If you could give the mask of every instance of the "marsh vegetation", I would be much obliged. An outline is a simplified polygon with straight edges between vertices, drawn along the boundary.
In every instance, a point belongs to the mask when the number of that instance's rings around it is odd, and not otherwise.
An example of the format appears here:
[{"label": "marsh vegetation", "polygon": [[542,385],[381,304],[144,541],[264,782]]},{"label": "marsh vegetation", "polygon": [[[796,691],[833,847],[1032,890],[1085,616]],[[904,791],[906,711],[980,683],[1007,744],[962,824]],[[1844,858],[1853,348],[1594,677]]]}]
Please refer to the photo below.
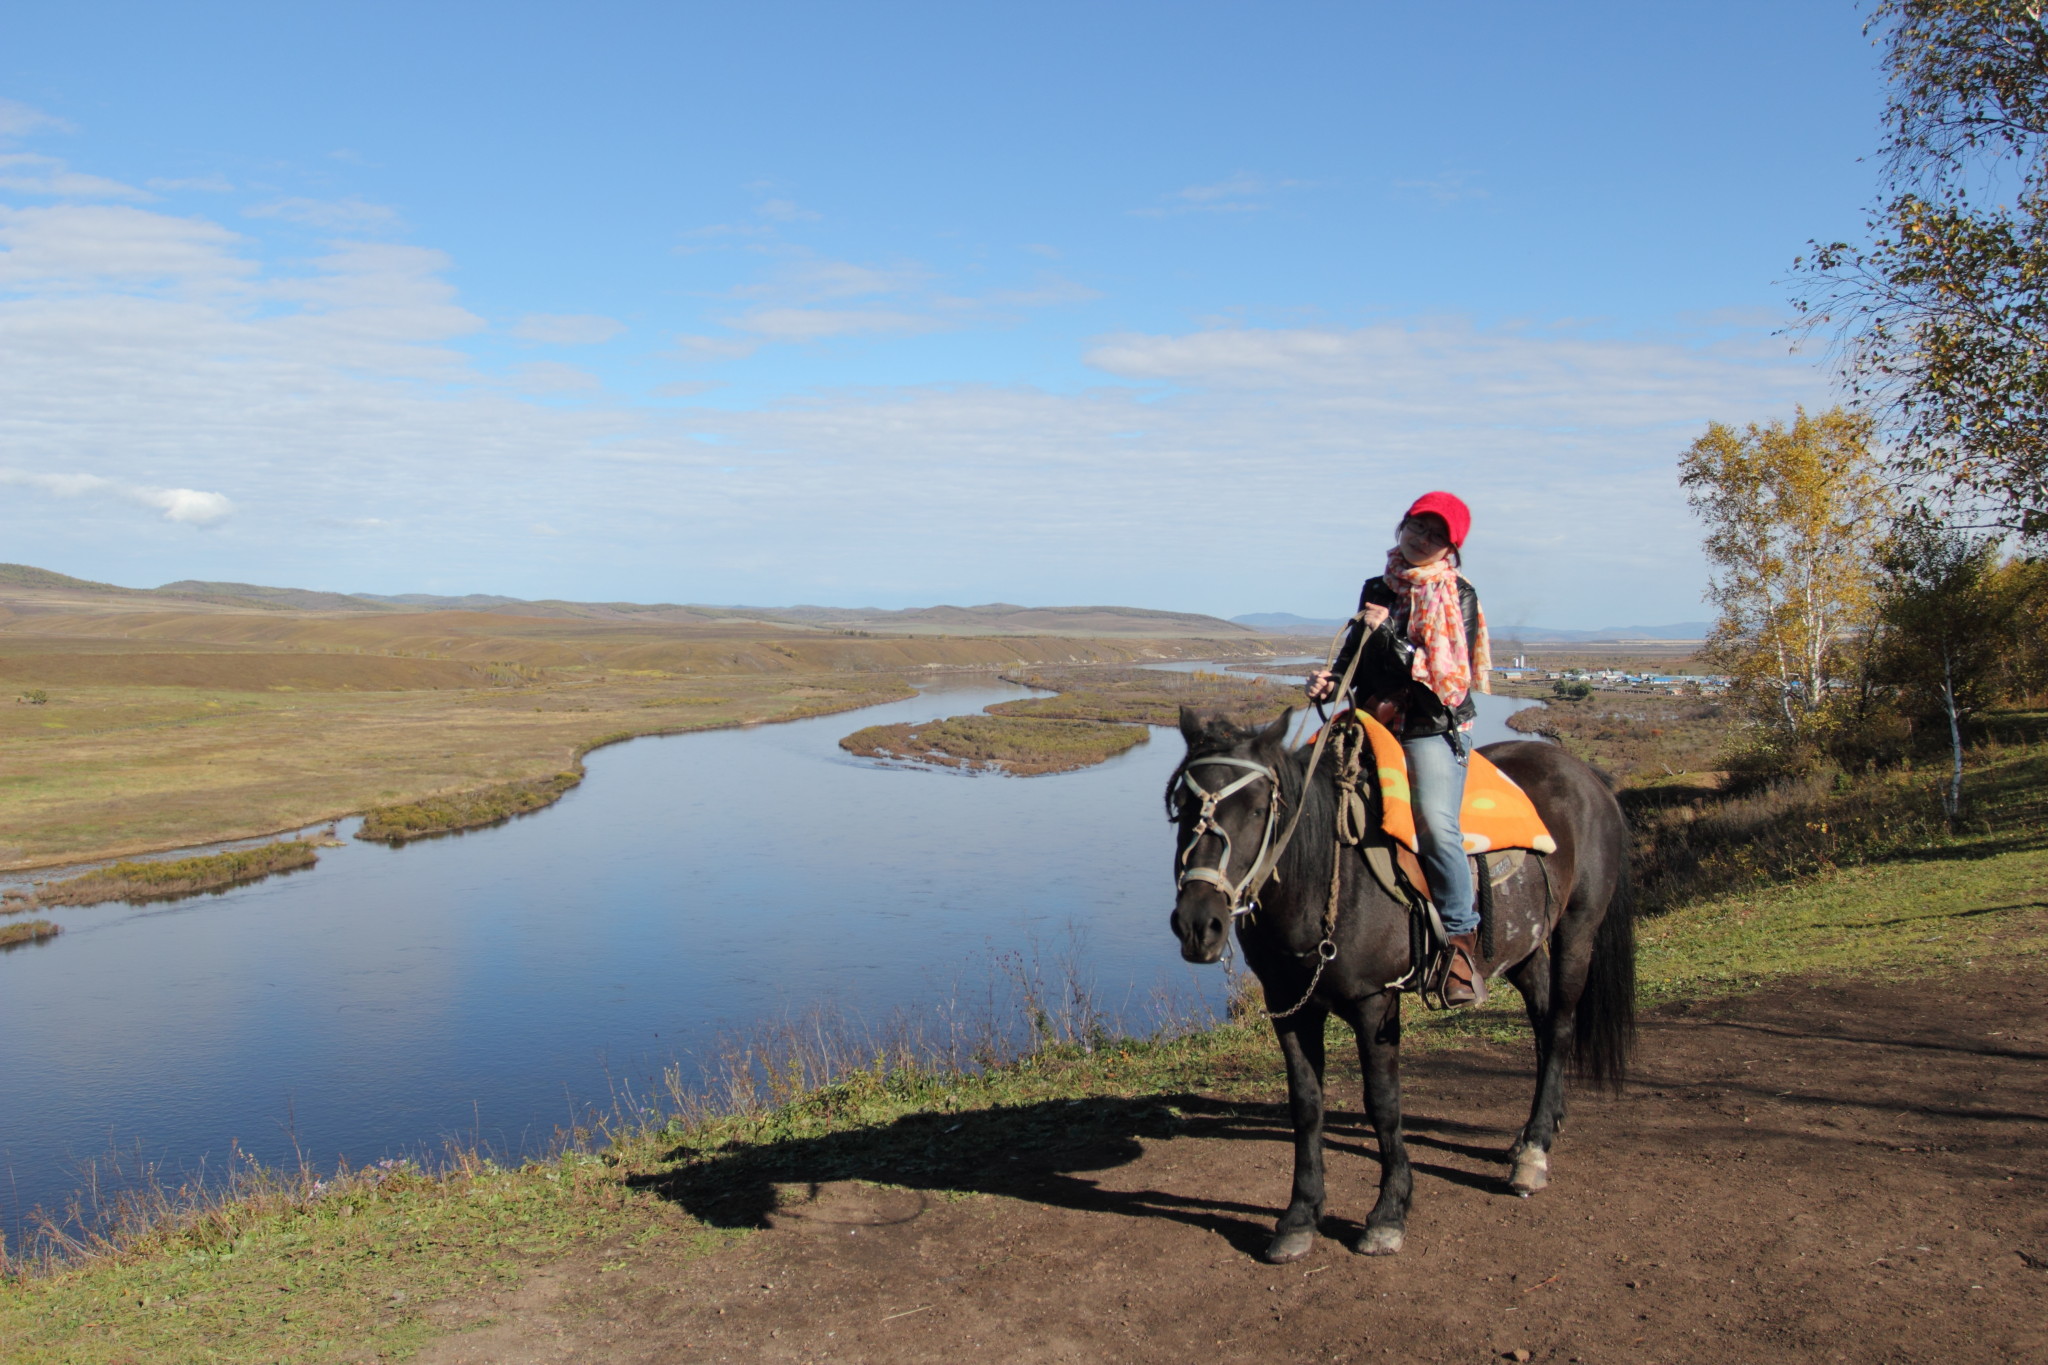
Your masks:
[{"label": "marsh vegetation", "polygon": [[123,860],[71,877],[41,884],[28,893],[12,892],[0,904],[0,912],[18,912],[45,906],[66,905],[82,906],[114,902],[141,904],[218,891],[264,879],[269,876],[313,866],[317,861],[316,844],[310,840],[292,839],[211,854],[168,860]]},{"label": "marsh vegetation", "polygon": [[966,769],[1000,770],[1019,777],[1069,771],[1094,765],[1147,741],[1150,732],[1137,726],[1059,719],[1031,719],[985,714],[946,718],[923,723],[870,726],[842,738],[840,747],[859,756]]},{"label": "marsh vegetation", "polygon": [[0,923],[0,949],[8,948],[53,937],[62,932],[61,927],[49,921],[38,919],[34,920]]}]

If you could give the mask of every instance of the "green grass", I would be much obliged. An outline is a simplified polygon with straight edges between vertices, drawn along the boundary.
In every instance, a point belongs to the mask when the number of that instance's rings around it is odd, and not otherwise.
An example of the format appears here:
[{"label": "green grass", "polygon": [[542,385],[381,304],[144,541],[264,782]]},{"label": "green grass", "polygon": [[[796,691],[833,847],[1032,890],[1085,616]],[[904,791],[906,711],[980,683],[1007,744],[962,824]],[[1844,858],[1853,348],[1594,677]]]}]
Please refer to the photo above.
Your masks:
[{"label": "green grass", "polygon": [[15,1280],[0,1289],[0,1356],[13,1365],[118,1365],[123,1362],[308,1362],[408,1356],[434,1334],[424,1310],[450,1295],[516,1282],[525,1268],[569,1249],[631,1232],[642,1244],[662,1238],[673,1248],[710,1249],[730,1238],[698,1227],[652,1195],[633,1190],[597,1158],[575,1157],[510,1171],[475,1162],[450,1174],[431,1177],[410,1166],[374,1170],[316,1187],[311,1181],[276,1182],[60,1275]]},{"label": "green grass", "polygon": [[172,860],[116,862],[73,877],[40,885],[24,900],[9,899],[6,908],[25,910],[36,906],[97,904],[113,901],[141,904],[212,892],[257,881],[274,874],[310,867],[318,861],[314,842],[294,839],[276,841],[258,846]]}]

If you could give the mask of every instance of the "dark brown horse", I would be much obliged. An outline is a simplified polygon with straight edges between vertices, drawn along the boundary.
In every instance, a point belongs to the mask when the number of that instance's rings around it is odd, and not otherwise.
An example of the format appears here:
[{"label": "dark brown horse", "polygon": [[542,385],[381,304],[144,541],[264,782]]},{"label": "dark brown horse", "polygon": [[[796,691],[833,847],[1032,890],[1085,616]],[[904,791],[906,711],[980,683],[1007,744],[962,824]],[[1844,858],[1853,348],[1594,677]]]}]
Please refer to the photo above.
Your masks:
[{"label": "dark brown horse", "polygon": [[[1254,888],[1253,867],[1296,808],[1300,822],[1251,913],[1235,916],[1244,959],[1261,984],[1284,1057],[1295,1143],[1293,1195],[1264,1254],[1275,1264],[1298,1259],[1311,1249],[1323,1209],[1324,1035],[1332,1012],[1351,1026],[1359,1042],[1368,1115],[1377,1136],[1382,1175],[1378,1198],[1354,1250],[1371,1255],[1395,1254],[1402,1246],[1413,1181],[1403,1138],[1399,1081],[1400,993],[1387,988],[1411,968],[1409,909],[1382,887],[1359,850],[1335,841],[1336,786],[1327,761],[1304,783],[1310,751],[1284,747],[1288,715],[1262,729],[1242,729],[1225,720],[1184,709],[1180,718],[1188,754],[1166,789],[1169,814],[1179,822],[1180,890],[1170,924],[1190,962],[1214,963],[1225,950],[1235,898]],[[1608,786],[1594,770],[1550,743],[1508,742],[1486,746],[1483,752],[1530,795],[1558,846],[1548,857],[1531,856],[1493,891],[1484,973],[1504,973],[1523,996],[1535,1036],[1537,1084],[1529,1117],[1508,1154],[1512,1192],[1525,1197],[1548,1184],[1548,1155],[1564,1117],[1564,1079],[1568,1064],[1599,1085],[1620,1084],[1634,1038],[1634,941],[1625,820]],[[1323,932],[1334,874],[1338,911],[1333,932]]]}]

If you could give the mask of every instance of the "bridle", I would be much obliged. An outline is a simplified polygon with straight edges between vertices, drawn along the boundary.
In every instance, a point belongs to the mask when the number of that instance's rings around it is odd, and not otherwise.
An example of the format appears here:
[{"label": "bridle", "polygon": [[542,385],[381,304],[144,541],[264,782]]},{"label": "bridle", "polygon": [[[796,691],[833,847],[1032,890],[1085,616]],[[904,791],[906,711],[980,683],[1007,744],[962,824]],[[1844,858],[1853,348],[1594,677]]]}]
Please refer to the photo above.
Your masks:
[{"label": "bridle", "polygon": [[[1178,783],[1184,791],[1201,801],[1197,823],[1179,855],[1181,867],[1176,889],[1184,889],[1191,881],[1215,885],[1228,900],[1232,919],[1256,910],[1258,890],[1262,889],[1273,847],[1281,801],[1279,779],[1272,767],[1245,759],[1220,755],[1193,758],[1185,764]],[[1228,876],[1233,851],[1231,837],[1216,817],[1219,804],[1228,797],[1260,780],[1272,781],[1275,791],[1269,804],[1259,849],[1244,877],[1233,883]],[[1215,791],[1204,788],[1193,776],[1192,769],[1204,766],[1230,767],[1249,770]],[[1214,867],[1189,863],[1197,844],[1210,832],[1218,836],[1224,845],[1220,861]]]}]

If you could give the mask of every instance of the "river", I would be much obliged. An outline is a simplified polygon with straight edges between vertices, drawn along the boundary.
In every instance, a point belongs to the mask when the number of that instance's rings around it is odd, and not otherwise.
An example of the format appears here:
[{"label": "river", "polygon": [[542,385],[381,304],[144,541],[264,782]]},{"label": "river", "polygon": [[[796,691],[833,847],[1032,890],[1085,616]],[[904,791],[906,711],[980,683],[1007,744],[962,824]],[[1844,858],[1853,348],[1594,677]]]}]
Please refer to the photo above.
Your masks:
[{"label": "river", "polygon": [[[1016,964],[1059,978],[1064,960],[1078,961],[1098,1007],[1135,1030],[1151,1027],[1163,1002],[1184,1013],[1220,1004],[1223,974],[1181,964],[1168,928],[1172,844],[1160,792],[1182,749],[1174,732],[1083,772],[1025,779],[884,767],[849,758],[835,741],[859,726],[962,713],[1031,693],[984,677],[938,681],[914,699],[781,725],[636,740],[592,753],[585,782],[552,809],[497,827],[394,849],[345,839],[311,870],[169,905],[55,908],[62,936],[0,955],[0,1224],[15,1245],[27,1210],[61,1207],[98,1163],[119,1152],[125,1173],[150,1164],[166,1184],[222,1167],[232,1146],[269,1165],[361,1163],[440,1150],[451,1139],[512,1157],[544,1149],[558,1130],[630,1091],[647,1096],[672,1065],[694,1080],[725,1038],[820,1007],[848,1024],[978,1019]],[[1505,736],[1504,715],[1528,703],[1484,697],[1481,742]]]}]

